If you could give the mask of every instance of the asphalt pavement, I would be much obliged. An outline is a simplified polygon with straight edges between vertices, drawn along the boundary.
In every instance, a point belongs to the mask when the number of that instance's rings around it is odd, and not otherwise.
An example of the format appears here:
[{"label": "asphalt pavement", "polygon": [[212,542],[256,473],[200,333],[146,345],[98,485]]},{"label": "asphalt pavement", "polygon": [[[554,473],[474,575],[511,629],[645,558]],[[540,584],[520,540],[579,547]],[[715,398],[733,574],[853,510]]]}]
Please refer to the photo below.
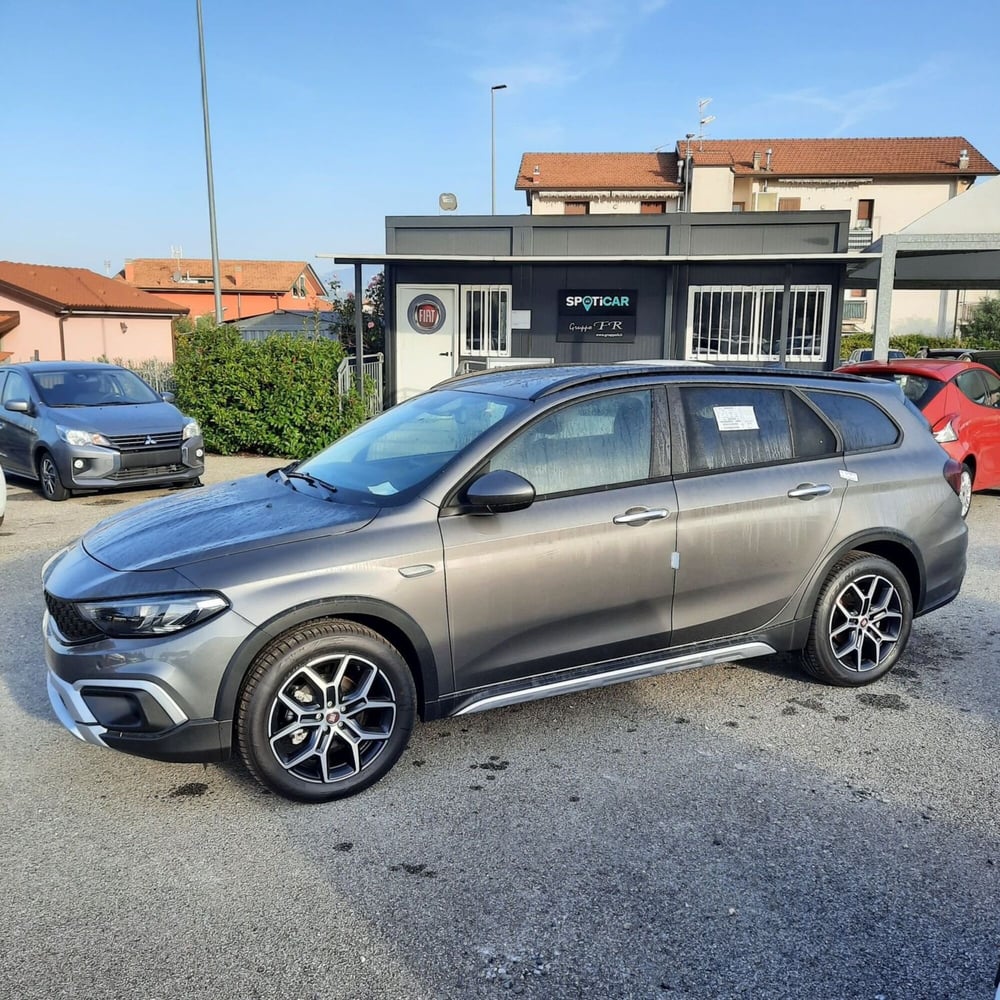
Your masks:
[{"label": "asphalt pavement", "polygon": [[[917,621],[905,660],[890,677],[859,691],[810,683],[786,658],[712,667],[416,727],[409,750],[389,776],[361,796],[323,806],[296,805],[264,792],[237,762],[206,766],[155,763],[84,745],[57,725],[45,697],[39,573],[45,558],[105,516],[162,493],[145,490],[46,502],[29,483],[13,481],[0,540],[0,776],[3,785],[0,998],[280,998],[284,1000],[472,1000],[501,997],[709,1000],[993,1000],[1000,943],[1000,493],[976,494],[970,516],[970,562],[963,593],[952,605]],[[208,457],[207,483],[262,472],[280,460]]]}]

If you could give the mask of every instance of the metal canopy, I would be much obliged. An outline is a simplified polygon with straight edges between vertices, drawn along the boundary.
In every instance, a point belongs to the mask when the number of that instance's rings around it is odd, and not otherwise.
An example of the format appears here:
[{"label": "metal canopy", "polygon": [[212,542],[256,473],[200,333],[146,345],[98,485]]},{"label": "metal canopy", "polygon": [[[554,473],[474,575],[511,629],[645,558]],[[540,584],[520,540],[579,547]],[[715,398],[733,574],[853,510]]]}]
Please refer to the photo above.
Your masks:
[{"label": "metal canopy", "polygon": [[937,207],[895,234],[888,234],[867,249],[880,258],[851,275],[863,288],[877,281],[878,294],[876,310],[874,356],[879,359],[888,358],[889,322],[893,289],[1000,289],[1000,177],[994,177]]}]

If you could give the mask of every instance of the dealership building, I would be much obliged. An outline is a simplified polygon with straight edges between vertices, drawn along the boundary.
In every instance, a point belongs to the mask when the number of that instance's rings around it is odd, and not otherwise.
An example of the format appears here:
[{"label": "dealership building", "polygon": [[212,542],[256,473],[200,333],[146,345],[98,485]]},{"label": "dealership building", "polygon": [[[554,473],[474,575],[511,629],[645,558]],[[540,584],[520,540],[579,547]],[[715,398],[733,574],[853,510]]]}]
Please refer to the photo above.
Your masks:
[{"label": "dealership building", "polygon": [[386,254],[330,255],[340,264],[354,264],[358,289],[363,265],[384,267],[386,296],[386,402],[393,404],[457,373],[483,368],[520,364],[668,359],[705,360],[739,364],[831,369],[838,363],[844,291],[850,287],[852,271],[872,259],[848,248],[850,213],[839,211],[757,213],[675,213],[658,215],[395,217],[386,218]]}]

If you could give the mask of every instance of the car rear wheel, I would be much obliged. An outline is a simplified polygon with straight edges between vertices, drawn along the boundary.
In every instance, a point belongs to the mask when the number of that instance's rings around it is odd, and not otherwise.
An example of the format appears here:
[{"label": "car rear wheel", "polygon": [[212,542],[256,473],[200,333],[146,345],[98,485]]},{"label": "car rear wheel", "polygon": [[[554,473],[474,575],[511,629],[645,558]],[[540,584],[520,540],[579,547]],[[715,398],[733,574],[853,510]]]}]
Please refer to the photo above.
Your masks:
[{"label": "car rear wheel", "polygon": [[48,451],[42,451],[38,460],[38,475],[42,492],[45,498],[51,501],[62,501],[70,496],[70,491],[64,486],[54,459]]},{"label": "car rear wheel", "polygon": [[959,497],[961,505],[961,517],[966,518],[971,506],[974,476],[970,466],[964,463],[962,466],[959,490]]},{"label": "car rear wheel", "polygon": [[807,644],[801,655],[803,668],[812,676],[826,683],[842,686],[858,686],[870,683],[885,675],[895,666],[907,644],[913,620],[912,598],[908,584],[896,566],[882,557],[856,551],[850,553],[836,564],[825,582],[816,605]]},{"label": "car rear wheel", "polygon": [[237,714],[237,734],[240,751],[250,771],[264,786],[287,798],[309,802],[323,802],[349,796],[369,787],[387,773],[406,748],[416,713],[416,693],[409,667],[396,649],[375,632],[349,621],[326,619],[301,626],[281,638],[261,654],[250,673],[240,698]]}]

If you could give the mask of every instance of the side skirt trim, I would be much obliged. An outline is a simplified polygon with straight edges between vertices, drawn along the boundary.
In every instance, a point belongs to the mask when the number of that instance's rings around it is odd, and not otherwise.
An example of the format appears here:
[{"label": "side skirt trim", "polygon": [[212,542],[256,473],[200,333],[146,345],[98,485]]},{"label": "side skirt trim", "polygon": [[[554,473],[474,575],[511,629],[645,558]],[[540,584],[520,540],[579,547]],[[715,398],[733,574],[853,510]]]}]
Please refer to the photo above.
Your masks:
[{"label": "side skirt trim", "polygon": [[616,670],[608,670],[595,674],[523,688],[478,698],[453,714],[459,716],[559,695],[703,666],[775,654],[776,650],[764,642],[751,642],[663,659]]}]

